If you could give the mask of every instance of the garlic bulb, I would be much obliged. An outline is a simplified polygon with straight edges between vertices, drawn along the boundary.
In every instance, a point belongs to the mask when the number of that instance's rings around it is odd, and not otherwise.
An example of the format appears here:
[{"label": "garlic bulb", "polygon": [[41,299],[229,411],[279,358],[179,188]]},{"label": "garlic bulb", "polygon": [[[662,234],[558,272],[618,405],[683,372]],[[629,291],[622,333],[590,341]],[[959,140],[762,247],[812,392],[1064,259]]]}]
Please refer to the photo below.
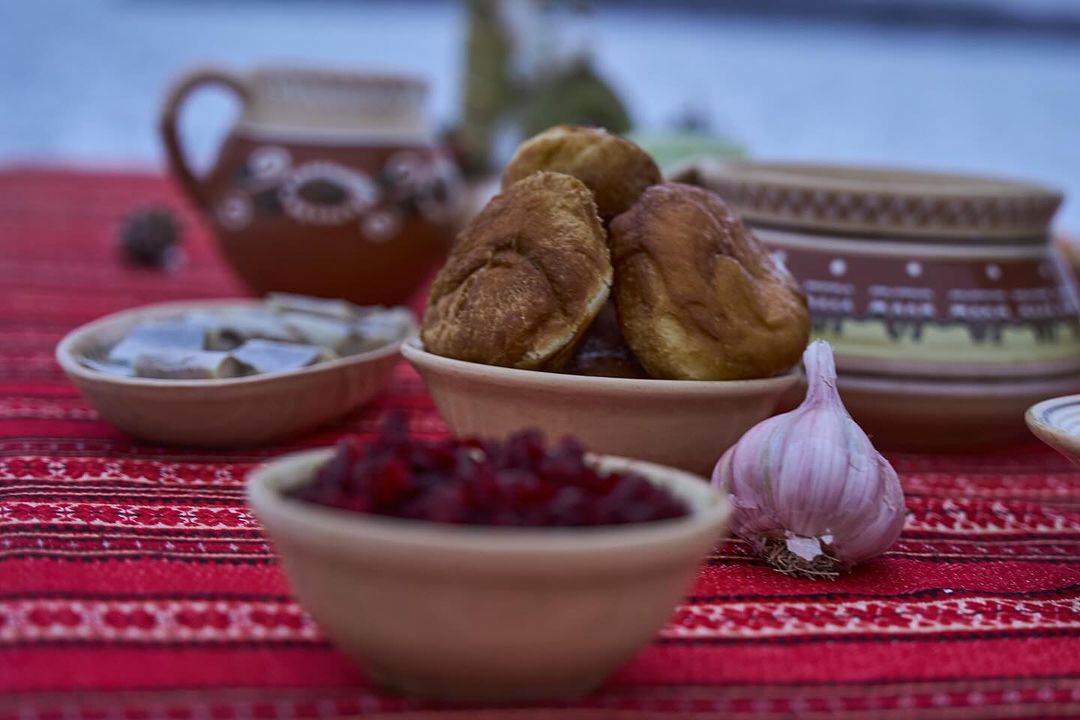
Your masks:
[{"label": "garlic bulb", "polygon": [[883,553],[899,536],[905,519],[904,497],[897,474],[887,460],[875,450],[865,432],[850,418],[837,392],[835,367],[830,344],[815,340],[802,355],[809,387],[805,400],[796,410],[764,420],[746,433],[717,463],[712,479],[713,485],[729,494],[733,508],[733,531],[754,545],[775,568],[789,575],[835,578],[840,571]]}]

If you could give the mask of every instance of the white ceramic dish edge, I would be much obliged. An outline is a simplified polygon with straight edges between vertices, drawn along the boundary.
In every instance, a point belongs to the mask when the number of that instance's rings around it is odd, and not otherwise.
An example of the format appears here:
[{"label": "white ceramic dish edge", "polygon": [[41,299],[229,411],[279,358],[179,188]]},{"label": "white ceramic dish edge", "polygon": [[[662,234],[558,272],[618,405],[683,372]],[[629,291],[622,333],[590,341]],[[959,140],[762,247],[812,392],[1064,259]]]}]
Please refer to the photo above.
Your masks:
[{"label": "white ceramic dish edge", "polygon": [[1028,427],[1035,436],[1075,463],[1080,463],[1080,394],[1051,398],[1032,405],[1026,412],[1024,418]]}]

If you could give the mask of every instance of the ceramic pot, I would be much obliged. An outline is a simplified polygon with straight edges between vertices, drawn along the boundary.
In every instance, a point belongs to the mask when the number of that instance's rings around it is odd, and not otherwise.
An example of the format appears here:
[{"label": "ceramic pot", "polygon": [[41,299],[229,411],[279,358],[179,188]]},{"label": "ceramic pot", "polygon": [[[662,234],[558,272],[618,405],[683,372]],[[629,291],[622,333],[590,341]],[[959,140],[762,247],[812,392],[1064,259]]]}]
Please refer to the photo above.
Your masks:
[{"label": "ceramic pot", "polygon": [[[680,178],[708,186],[727,199],[801,282],[809,298],[814,336],[833,343],[842,389],[855,417],[884,444],[916,447],[968,445],[1022,436],[1025,404],[1080,384],[1080,308],[1074,278],[1049,242],[1050,222],[1062,198],[1057,191],[1027,183],[970,176],[835,166],[738,162],[726,164],[699,164],[678,174]],[[958,403],[971,407],[971,398],[994,398],[956,430]],[[923,413],[896,413],[898,398],[919,396]]]},{"label": "ceramic pot", "polygon": [[[362,304],[394,304],[404,302],[445,258],[457,225],[461,188],[458,174],[447,153],[437,145],[425,114],[426,84],[412,77],[280,68],[237,74],[219,69],[201,69],[180,79],[169,92],[161,116],[161,133],[172,171],[182,189],[205,214],[229,263],[255,292],[282,291],[343,298]],[[178,112],[193,91],[205,85],[219,85],[233,92],[241,101],[241,118],[225,137],[216,162],[207,174],[199,176],[188,165],[177,127]]]}]

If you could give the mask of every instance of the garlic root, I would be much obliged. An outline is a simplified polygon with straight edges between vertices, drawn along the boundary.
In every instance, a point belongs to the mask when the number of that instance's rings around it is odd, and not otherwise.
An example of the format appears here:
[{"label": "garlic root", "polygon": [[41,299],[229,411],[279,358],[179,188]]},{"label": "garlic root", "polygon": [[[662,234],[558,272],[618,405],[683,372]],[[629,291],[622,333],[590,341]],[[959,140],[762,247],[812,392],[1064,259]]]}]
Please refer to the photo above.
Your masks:
[{"label": "garlic root", "polygon": [[813,579],[822,579],[835,580],[846,568],[834,557],[829,553],[827,547],[822,547],[822,552],[809,559],[792,551],[787,541],[783,538],[766,538],[763,558],[767,563],[780,573],[791,576]]}]

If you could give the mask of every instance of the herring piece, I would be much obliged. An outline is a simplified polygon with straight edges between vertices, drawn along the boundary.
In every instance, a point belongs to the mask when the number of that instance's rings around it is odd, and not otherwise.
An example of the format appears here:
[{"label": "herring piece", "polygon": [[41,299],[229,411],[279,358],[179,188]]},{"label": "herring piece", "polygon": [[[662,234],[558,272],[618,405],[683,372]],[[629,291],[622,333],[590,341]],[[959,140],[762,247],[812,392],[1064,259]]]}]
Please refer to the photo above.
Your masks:
[{"label": "herring piece", "polygon": [[81,364],[88,368],[104,374],[116,377],[134,377],[134,371],[130,364],[115,363],[88,356],[82,356],[78,358]]},{"label": "herring piece", "polygon": [[231,353],[231,357],[256,373],[282,372],[300,369],[327,360],[334,359],[336,355],[324,348],[314,345],[287,343],[255,339],[247,341]]},{"label": "herring piece", "polygon": [[108,358],[109,362],[130,364],[140,355],[159,351],[178,350],[191,352],[204,350],[207,333],[206,327],[178,318],[174,319],[151,321],[136,326],[109,351]]},{"label": "herring piece", "polygon": [[199,310],[188,313],[185,317],[190,322],[204,325],[208,328],[207,349],[218,350],[230,350],[252,339],[262,339],[283,342],[301,342],[304,338],[288,328],[277,314],[262,308],[239,307],[216,310]]},{"label": "herring piece", "polygon": [[267,306],[273,311],[279,313],[298,313],[321,316],[346,321],[352,320],[361,315],[361,309],[345,300],[335,299],[328,299],[289,293],[276,292],[268,294],[266,301]]},{"label": "herring piece", "polygon": [[135,376],[145,378],[184,380],[195,380],[218,379],[235,377],[241,374],[242,367],[227,352],[204,351],[165,350],[145,353],[138,355],[133,364]]},{"label": "herring piece", "polygon": [[361,351],[374,349],[399,340],[405,336],[413,322],[411,313],[405,308],[400,307],[385,309],[380,309],[364,316],[354,323],[355,330],[362,336]]},{"label": "herring piece", "polygon": [[330,349],[339,355],[353,354],[362,349],[362,337],[357,329],[352,323],[328,317],[324,317],[294,312],[280,314],[281,319],[287,327],[301,336],[305,342]]}]

